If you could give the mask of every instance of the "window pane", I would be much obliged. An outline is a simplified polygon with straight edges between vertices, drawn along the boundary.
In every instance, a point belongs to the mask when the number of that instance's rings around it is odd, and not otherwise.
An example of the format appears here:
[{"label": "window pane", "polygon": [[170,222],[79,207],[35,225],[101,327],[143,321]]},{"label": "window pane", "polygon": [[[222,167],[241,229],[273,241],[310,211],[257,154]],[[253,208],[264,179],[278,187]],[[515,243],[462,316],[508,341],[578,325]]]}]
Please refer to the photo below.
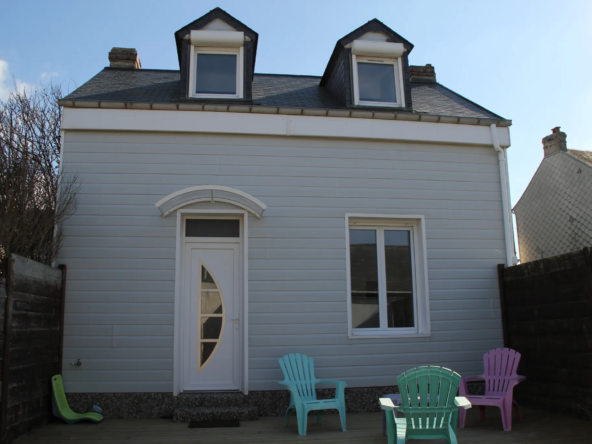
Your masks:
[{"label": "window pane", "polygon": [[351,282],[352,310],[352,328],[378,328],[380,324],[378,294],[378,280],[377,257],[376,234],[376,230],[350,230],[350,260]]},{"label": "window pane", "polygon": [[223,219],[219,220],[215,219],[186,219],[186,231],[185,235],[188,237],[240,237],[240,220]]},{"label": "window pane", "polygon": [[387,298],[387,308],[388,328],[414,327],[413,281],[412,280],[412,264],[410,238],[410,232],[406,230],[385,230],[385,260],[386,276]]},{"label": "window pane", "polygon": [[394,69],[394,65],[388,64],[382,64],[357,62],[358,70],[359,92],[361,102],[362,101],[397,102],[396,95]]},{"label": "window pane", "polygon": [[201,268],[201,292],[200,296],[201,300],[201,314],[222,314],[222,302],[220,294],[216,284],[211,275],[203,265]]},{"label": "window pane", "polygon": [[222,307],[220,295],[218,291],[210,291],[202,291],[200,297],[201,295],[201,314],[222,314]]},{"label": "window pane", "polygon": [[201,286],[202,290],[217,290],[217,287],[213,278],[207,269],[203,266],[201,268]]},{"label": "window pane", "polygon": [[233,54],[232,55],[214,54],[198,54],[196,65],[196,93],[203,94],[236,94],[236,84],[237,56]]},{"label": "window pane", "polygon": [[204,365],[204,364],[208,359],[211,355],[215,348],[216,348],[217,342],[203,342],[199,345],[201,345],[200,349],[200,367]]},{"label": "window pane", "polygon": [[201,334],[201,339],[219,339],[222,328],[222,317],[201,317],[201,326],[200,330]]}]

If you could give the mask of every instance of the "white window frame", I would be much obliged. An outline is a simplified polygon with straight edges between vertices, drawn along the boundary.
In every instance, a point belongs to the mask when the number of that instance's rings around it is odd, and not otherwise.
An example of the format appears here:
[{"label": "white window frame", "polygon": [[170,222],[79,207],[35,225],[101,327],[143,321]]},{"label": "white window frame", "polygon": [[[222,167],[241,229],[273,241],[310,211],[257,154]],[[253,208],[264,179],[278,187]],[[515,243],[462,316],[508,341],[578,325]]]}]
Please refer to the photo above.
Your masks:
[{"label": "white window frame", "polygon": [[[243,69],[243,47],[231,48],[221,48],[199,47],[191,45],[190,60],[190,71],[189,92],[189,96],[193,98],[217,98],[224,99],[243,98],[243,86],[244,82]],[[228,55],[232,54],[237,56],[236,89],[236,94],[210,94],[196,93],[196,62],[198,54],[215,54]]]},{"label": "white window frame", "polygon": [[[346,240],[347,305],[348,323],[348,335],[350,339],[370,338],[383,338],[387,337],[402,338],[431,337],[431,332],[429,306],[429,295],[425,225],[425,217],[421,215],[348,214],[347,214],[345,218]],[[377,255],[379,274],[379,298],[380,328],[352,328],[352,305],[350,257],[350,229],[377,229]],[[384,230],[397,229],[410,231],[410,236],[412,256],[415,326],[410,328],[387,328],[386,287],[384,240]]]},{"label": "white window frame", "polygon": [[[352,53],[353,93],[354,91],[354,104],[357,105],[379,107],[405,107],[404,87],[403,82],[403,76],[401,58],[389,58],[366,56],[358,56]],[[358,62],[380,64],[393,66],[395,83],[395,91],[398,101],[394,102],[364,101],[360,100],[359,87]]]}]

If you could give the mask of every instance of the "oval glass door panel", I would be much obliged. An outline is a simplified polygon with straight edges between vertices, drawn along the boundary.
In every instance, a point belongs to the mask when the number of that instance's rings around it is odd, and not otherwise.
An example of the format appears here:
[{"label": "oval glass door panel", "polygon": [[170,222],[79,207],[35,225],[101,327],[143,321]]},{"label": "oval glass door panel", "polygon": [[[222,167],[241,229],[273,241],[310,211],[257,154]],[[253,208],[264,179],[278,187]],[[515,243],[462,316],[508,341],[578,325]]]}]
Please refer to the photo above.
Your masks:
[{"label": "oval glass door panel", "polygon": [[211,273],[207,270],[205,266],[201,264],[200,275],[200,292],[198,342],[198,372],[202,370],[213,357],[219,345],[224,327],[224,305],[223,298],[218,285]]}]

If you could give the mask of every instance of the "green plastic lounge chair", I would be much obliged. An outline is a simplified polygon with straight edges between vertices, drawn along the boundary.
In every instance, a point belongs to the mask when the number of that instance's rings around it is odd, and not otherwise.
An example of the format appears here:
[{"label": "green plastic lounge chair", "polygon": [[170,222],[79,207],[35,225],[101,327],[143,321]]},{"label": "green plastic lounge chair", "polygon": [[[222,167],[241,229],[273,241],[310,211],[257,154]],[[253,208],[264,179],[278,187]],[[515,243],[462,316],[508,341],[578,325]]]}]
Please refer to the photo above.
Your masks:
[{"label": "green plastic lounge chair", "polygon": [[[471,408],[470,402],[465,398],[456,396],[461,379],[460,375],[449,369],[435,366],[427,366],[412,369],[400,375],[397,380],[403,403],[397,408],[389,398],[380,398],[381,409],[386,410],[388,438],[388,444],[403,444],[410,439],[445,439],[448,444],[457,444],[456,433],[459,408]],[[395,416],[395,411],[404,413],[404,418]]]},{"label": "green plastic lounge chair", "polygon": [[[320,411],[317,414],[317,422],[321,423],[322,410],[337,409],[339,412],[342,428],[345,433],[346,429],[345,402],[344,391],[346,386],[346,382],[332,380],[320,379],[316,379],[314,373],[314,363],[313,359],[305,355],[299,354],[290,354],[281,358],[279,361],[285,379],[278,383],[289,389],[291,393],[290,403],[285,415],[285,420],[284,425],[287,426],[291,409],[295,409],[297,417],[299,435],[306,435],[307,427],[307,420],[308,412],[313,411]],[[331,384],[336,386],[336,393],[334,399],[317,399],[315,387],[316,383],[322,383]]]},{"label": "green plastic lounge chair", "polygon": [[53,413],[56,417],[60,418],[69,424],[73,424],[82,420],[90,420],[95,422],[99,422],[103,420],[103,416],[98,413],[94,412],[79,414],[73,412],[70,408],[67,401],[63,386],[62,378],[61,375],[56,375],[52,377],[52,405]]}]

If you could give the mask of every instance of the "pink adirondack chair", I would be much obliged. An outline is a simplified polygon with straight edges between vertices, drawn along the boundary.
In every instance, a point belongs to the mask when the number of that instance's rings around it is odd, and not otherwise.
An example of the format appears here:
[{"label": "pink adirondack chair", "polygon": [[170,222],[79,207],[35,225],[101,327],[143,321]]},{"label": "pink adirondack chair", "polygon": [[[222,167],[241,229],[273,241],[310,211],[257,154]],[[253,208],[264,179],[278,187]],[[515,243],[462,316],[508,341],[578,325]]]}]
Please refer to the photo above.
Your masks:
[{"label": "pink adirondack chair", "polygon": [[[517,351],[507,348],[497,348],[484,354],[484,373],[479,376],[462,377],[459,389],[459,395],[467,398],[473,406],[479,406],[482,421],[485,417],[485,406],[498,406],[501,411],[504,431],[510,431],[512,424],[512,406],[516,409],[520,422],[522,420],[518,404],[513,399],[513,387],[527,378],[517,375],[517,370],[521,355]],[[485,396],[468,395],[467,382],[485,380]],[[464,428],[466,416],[466,411],[460,408],[459,417],[460,428]]]}]

